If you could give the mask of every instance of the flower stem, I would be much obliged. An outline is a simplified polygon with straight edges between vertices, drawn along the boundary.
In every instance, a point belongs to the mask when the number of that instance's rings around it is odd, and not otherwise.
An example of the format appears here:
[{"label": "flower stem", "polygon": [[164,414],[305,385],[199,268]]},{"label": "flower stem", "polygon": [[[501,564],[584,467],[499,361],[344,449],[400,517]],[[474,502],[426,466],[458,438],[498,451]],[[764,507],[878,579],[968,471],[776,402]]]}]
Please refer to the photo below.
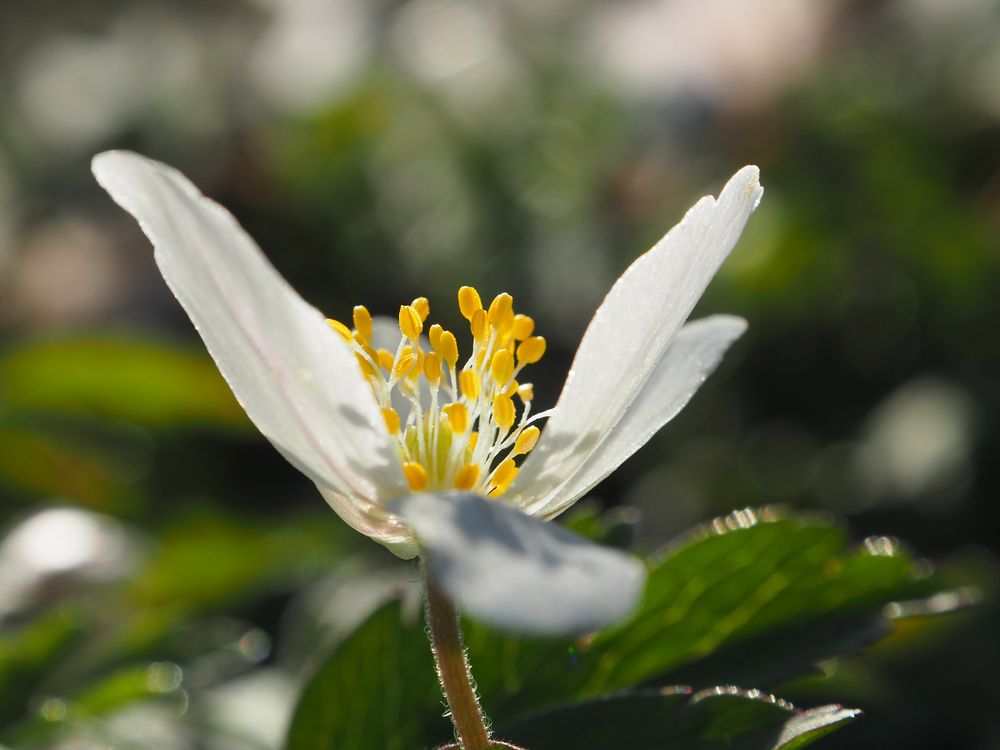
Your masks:
[{"label": "flower stem", "polygon": [[424,571],[426,613],[432,649],[441,686],[448,703],[457,738],[462,750],[490,750],[491,745],[484,717],[473,686],[471,674],[464,650],[457,612],[449,600],[433,582],[425,566]]}]

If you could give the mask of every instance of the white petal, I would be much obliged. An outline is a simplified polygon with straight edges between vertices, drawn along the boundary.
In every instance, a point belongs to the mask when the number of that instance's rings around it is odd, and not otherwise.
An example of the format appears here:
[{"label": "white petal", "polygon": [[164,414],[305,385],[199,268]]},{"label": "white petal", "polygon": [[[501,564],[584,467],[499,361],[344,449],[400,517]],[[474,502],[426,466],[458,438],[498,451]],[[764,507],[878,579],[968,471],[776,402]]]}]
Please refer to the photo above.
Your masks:
[{"label": "white petal", "polygon": [[322,488],[342,496],[372,500],[399,494],[405,489],[397,458],[372,395],[348,346],[325,324],[325,317],[296,294],[227,211],[206,198],[175,169],[127,152],[107,152],[94,158],[93,173],[118,204],[135,216],[156,250],[154,256],[166,281],[194,323],[216,363],[251,419],[278,450]]},{"label": "white petal", "polygon": [[394,554],[403,559],[411,559],[417,556],[419,549],[413,532],[399,517],[379,507],[372,506],[358,499],[353,500],[328,488],[318,485],[320,493],[330,506],[344,522],[360,533],[371,538],[387,547]]},{"label": "white petal", "polygon": [[678,333],[643,388],[617,424],[583,466],[548,498],[541,498],[526,510],[531,513],[548,518],[556,516],[614,470],[644,444],[664,425],[679,413],[718,365],[729,346],[746,330],[746,321],[734,316],[716,315],[686,324]]},{"label": "white petal", "polygon": [[504,629],[550,635],[589,633],[628,615],[636,605],[645,581],[645,569],[638,560],[621,552],[595,544],[559,526],[535,519],[508,505],[470,493],[417,494],[391,504],[415,530],[432,577],[450,599],[471,616]]},{"label": "white petal", "polygon": [[718,199],[706,195],[649,251],[637,259],[614,284],[585,332],[557,404],[539,440],[504,499],[522,507],[551,498],[552,493],[584,464],[616,425],[649,378],[675,334],[683,324],[714,274],[732,249],[762,194],[756,166],[742,168],[725,186]]}]

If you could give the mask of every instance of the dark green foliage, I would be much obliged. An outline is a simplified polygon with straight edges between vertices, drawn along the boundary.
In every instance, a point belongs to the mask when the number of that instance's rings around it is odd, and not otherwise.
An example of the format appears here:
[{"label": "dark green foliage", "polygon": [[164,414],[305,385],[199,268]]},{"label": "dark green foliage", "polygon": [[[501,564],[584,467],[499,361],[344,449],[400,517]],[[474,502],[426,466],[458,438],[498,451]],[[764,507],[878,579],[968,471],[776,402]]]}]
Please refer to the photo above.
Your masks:
[{"label": "dark green foliage", "polygon": [[[840,526],[823,517],[786,515],[773,509],[739,511],[692,532],[651,561],[648,589],[639,610],[626,622],[578,642],[515,638],[469,623],[467,637],[469,655],[485,707],[501,739],[535,750],[627,747],[633,750],[802,747],[860,713],[833,705],[802,712],[766,693],[714,686],[739,684],[748,688],[768,688],[823,661],[850,654],[889,633],[893,626],[883,613],[888,603],[913,600],[945,591],[945,584],[891,539],[877,538],[853,547]],[[384,606],[335,650],[307,687],[295,715],[288,750],[334,747],[430,747],[447,739],[430,719],[438,707],[424,632],[401,621],[397,601]],[[395,697],[376,723],[363,707],[387,702],[385,690],[402,686],[409,697],[403,705],[423,718],[399,713]],[[619,525],[615,518],[605,522],[585,512],[569,524],[598,538]],[[397,667],[386,666],[382,653],[398,654]],[[392,674],[391,685],[367,676]]]}]

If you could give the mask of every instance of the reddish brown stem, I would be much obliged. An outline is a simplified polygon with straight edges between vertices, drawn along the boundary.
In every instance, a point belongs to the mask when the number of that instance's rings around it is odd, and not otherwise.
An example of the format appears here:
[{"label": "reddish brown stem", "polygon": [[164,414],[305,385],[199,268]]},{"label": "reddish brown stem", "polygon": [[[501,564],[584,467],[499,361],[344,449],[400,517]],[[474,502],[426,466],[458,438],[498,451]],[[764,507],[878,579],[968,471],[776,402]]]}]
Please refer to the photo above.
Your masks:
[{"label": "reddish brown stem", "polygon": [[430,633],[430,638],[440,684],[448,703],[458,742],[463,750],[490,750],[491,745],[486,723],[473,686],[471,674],[465,654],[457,612],[452,604],[434,583],[425,570],[426,615]]}]

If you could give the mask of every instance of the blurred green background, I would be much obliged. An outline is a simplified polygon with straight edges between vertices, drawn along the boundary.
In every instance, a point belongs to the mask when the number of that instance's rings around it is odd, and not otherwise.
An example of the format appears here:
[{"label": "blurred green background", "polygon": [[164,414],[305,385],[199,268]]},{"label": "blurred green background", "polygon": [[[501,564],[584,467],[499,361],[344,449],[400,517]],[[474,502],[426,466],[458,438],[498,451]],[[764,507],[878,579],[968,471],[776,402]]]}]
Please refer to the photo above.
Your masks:
[{"label": "blurred green background", "polygon": [[[417,295],[429,297],[434,319],[458,330],[455,289],[474,283],[486,297],[508,290],[549,341],[549,354],[534,370],[537,403],[553,404],[580,334],[612,281],[695,201],[747,162],[760,165],[766,194],[743,239],[699,306],[700,313],[731,312],[748,318],[751,329],[684,413],[593,493],[601,504],[640,508],[639,545],[651,550],[694,524],[733,508],[771,503],[836,512],[856,535],[890,532],[929,556],[989,566],[1000,546],[1000,334],[1000,3],[990,0],[626,0],[609,4],[576,0],[87,0],[0,3],[0,728],[11,748],[278,748],[299,686],[327,647],[391,588],[414,589],[414,570],[345,528],[312,488],[250,427],[160,278],[139,228],[92,182],[88,160],[105,148],[129,148],[171,163],[234,213],[300,293],[330,315],[347,320],[355,303],[388,315]],[[829,740],[828,747],[994,748],[1000,745],[995,608],[987,603],[979,614],[901,653],[890,646],[842,665],[825,680],[789,685],[786,697],[861,705],[867,718]]]}]

